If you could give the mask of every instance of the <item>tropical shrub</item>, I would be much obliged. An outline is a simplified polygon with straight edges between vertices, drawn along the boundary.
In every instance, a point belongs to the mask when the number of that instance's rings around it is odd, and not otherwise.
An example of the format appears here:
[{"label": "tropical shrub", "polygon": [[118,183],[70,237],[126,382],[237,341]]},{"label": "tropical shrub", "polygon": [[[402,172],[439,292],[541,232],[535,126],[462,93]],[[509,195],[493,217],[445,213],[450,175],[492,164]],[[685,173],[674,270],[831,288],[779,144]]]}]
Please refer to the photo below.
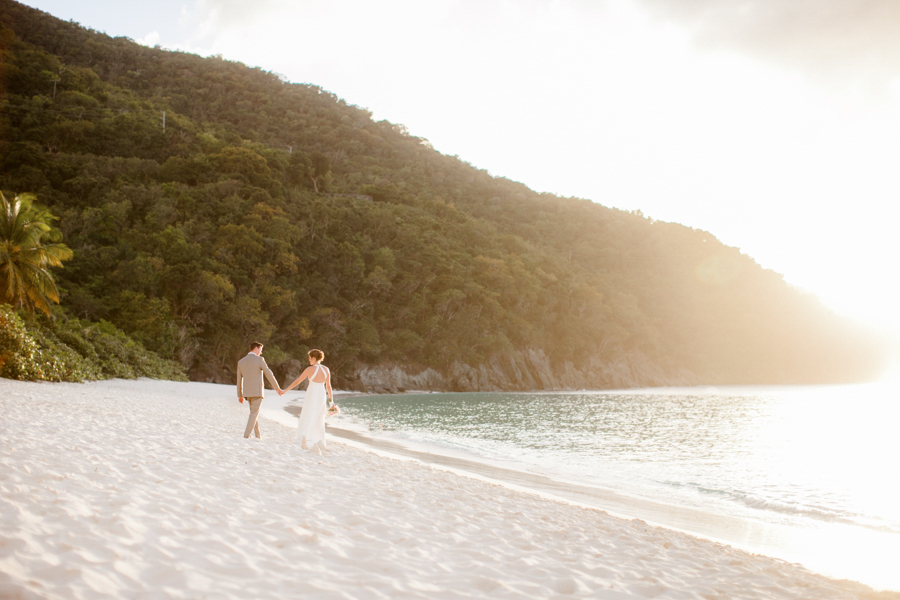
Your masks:
[{"label": "tropical shrub", "polygon": [[0,377],[23,380],[78,381],[102,379],[114,377],[125,378],[145,377],[183,381],[187,380],[183,367],[177,362],[163,359],[149,351],[107,322],[91,323],[70,317],[61,311],[52,317],[40,316],[34,320],[24,321],[11,305],[0,305]]}]

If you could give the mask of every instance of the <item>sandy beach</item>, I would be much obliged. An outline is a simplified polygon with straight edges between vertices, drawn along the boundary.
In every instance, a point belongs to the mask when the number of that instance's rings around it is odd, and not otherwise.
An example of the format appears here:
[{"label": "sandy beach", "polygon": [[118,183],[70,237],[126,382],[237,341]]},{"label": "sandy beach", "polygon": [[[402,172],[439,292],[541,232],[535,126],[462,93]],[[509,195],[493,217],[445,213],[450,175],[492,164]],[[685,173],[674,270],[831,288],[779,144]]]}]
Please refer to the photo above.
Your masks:
[{"label": "sandy beach", "polygon": [[329,453],[321,457],[302,451],[292,442],[291,415],[279,409],[262,411],[262,440],[241,438],[248,409],[236,401],[233,386],[144,380],[116,380],[83,384],[29,383],[0,379],[0,436],[0,598],[549,598],[554,597],[704,599],[769,598],[900,598],[900,594],[875,592],[859,583],[831,580],[798,566],[668,530],[482,481],[412,460],[389,458],[329,436]]}]

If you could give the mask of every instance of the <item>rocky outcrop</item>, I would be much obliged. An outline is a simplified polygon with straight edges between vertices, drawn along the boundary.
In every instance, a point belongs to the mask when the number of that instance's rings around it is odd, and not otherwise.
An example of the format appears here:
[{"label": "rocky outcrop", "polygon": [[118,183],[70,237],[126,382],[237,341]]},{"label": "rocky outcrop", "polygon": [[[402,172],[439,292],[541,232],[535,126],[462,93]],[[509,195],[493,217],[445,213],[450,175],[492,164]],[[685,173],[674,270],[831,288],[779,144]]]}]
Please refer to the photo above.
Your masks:
[{"label": "rocky outcrop", "polygon": [[445,381],[441,374],[432,369],[428,368],[416,373],[410,373],[398,366],[374,366],[361,368],[355,376],[363,388],[358,391],[366,391],[380,393],[395,393],[410,390],[446,390]]},{"label": "rocky outcrop", "polygon": [[335,382],[337,386],[362,391],[380,393],[394,393],[410,390],[451,391],[519,391],[549,390],[609,389],[644,387],[697,385],[699,381],[693,373],[685,370],[674,372],[665,369],[637,350],[630,352],[611,360],[592,359],[580,369],[568,361],[557,367],[552,367],[546,354],[541,349],[531,349],[496,356],[477,367],[458,362],[451,365],[442,373],[430,368],[419,371],[413,371],[398,365],[362,366],[354,373]]},{"label": "rocky outcrop", "polygon": [[286,386],[293,382],[309,365],[308,361],[302,361],[295,359],[289,359],[279,364],[273,371],[279,379]]}]

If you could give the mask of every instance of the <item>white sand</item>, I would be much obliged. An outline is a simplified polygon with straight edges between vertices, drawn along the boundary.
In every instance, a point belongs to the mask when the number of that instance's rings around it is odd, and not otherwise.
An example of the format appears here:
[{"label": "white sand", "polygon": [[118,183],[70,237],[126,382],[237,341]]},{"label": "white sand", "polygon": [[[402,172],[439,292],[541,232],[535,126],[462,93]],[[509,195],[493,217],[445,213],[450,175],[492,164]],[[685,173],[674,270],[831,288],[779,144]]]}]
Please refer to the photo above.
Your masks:
[{"label": "white sand", "polygon": [[248,408],[237,403],[232,387],[207,384],[117,380],[85,384],[26,383],[0,379],[0,598],[543,598],[569,596],[599,598],[881,598],[860,584],[833,581],[793,565],[669,531],[443,471],[408,460],[393,460],[330,439],[331,454],[321,457],[294,451],[291,428],[269,419],[261,421],[263,441],[242,439]]}]

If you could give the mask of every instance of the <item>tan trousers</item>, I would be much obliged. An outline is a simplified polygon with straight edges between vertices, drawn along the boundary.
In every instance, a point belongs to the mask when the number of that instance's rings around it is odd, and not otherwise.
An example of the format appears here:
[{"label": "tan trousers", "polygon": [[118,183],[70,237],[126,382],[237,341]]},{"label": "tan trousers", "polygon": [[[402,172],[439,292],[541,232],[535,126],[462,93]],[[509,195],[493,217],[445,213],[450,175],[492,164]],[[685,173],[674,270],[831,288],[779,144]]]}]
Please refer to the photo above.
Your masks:
[{"label": "tan trousers", "polygon": [[246,428],[245,427],[244,438],[249,438],[252,432],[254,432],[256,438],[261,438],[258,420],[259,413],[263,399],[262,397],[250,397],[246,399],[249,406],[250,412]]}]

